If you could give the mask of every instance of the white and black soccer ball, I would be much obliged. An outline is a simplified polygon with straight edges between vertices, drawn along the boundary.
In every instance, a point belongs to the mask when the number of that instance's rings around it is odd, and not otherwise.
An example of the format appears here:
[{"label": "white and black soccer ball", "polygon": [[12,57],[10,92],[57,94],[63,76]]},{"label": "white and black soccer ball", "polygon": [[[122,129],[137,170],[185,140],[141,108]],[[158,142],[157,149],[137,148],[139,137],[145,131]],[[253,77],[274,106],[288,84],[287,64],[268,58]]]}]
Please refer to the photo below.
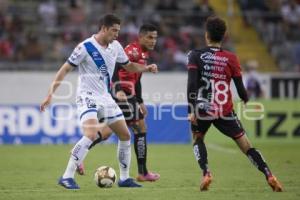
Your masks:
[{"label": "white and black soccer ball", "polygon": [[97,169],[95,173],[94,178],[97,186],[101,188],[108,188],[112,187],[115,182],[116,182],[117,178],[117,176],[115,170],[113,168],[106,166],[102,166],[98,168]]}]

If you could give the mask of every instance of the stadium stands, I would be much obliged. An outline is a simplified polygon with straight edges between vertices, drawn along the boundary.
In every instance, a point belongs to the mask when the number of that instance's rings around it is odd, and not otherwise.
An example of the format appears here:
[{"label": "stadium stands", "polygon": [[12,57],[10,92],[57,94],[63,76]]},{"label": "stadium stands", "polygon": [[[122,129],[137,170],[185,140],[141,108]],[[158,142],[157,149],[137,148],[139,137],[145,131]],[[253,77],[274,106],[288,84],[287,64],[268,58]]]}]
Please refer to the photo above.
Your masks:
[{"label": "stadium stands", "polygon": [[[186,54],[189,49],[202,47],[204,43],[203,38],[203,25],[207,16],[214,14],[216,9],[215,0],[191,0],[181,1],[177,0],[145,1],[123,0],[119,1],[99,0],[70,0],[66,1],[50,0],[39,1],[35,0],[22,1],[12,0],[0,0],[0,70],[55,70],[64,59],[69,56],[75,45],[84,38],[97,30],[97,21],[102,13],[114,12],[121,16],[123,20],[122,30],[119,38],[122,44],[126,44],[137,37],[136,33],[139,25],[146,21],[156,24],[160,30],[160,36],[156,51],[152,55],[153,60],[158,61],[161,70],[185,70]],[[299,71],[299,55],[300,51],[299,26],[296,22],[299,17],[300,8],[299,1],[293,0],[289,1],[283,0],[270,1],[266,0],[261,1],[255,0],[237,0],[241,10],[240,15],[244,16],[244,27],[239,27],[240,34],[247,30],[247,27],[254,27],[264,44],[262,48],[267,47],[268,51],[276,61],[279,70],[290,71]],[[225,48],[232,50],[238,50],[239,39],[233,34],[225,40]],[[226,1],[228,5],[221,1],[227,12],[216,12],[224,16],[230,16],[232,20],[240,18],[232,15],[230,4],[234,1]],[[274,71],[274,62],[262,62],[268,55],[258,59],[261,65],[267,65],[257,70]],[[229,28],[233,28],[234,21],[229,20]],[[259,52],[251,49],[252,52]]]}]

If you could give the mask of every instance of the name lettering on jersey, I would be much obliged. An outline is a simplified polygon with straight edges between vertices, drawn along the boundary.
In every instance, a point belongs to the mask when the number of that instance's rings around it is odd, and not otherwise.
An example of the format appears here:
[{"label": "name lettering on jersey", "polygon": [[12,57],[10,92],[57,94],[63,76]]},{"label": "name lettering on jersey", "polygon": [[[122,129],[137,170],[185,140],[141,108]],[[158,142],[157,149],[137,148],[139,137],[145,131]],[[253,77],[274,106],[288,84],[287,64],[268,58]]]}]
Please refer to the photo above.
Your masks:
[{"label": "name lettering on jersey", "polygon": [[221,74],[215,73],[208,71],[202,71],[201,75],[202,73],[202,77],[203,76],[211,78],[219,79],[223,79],[226,80],[226,74]]}]

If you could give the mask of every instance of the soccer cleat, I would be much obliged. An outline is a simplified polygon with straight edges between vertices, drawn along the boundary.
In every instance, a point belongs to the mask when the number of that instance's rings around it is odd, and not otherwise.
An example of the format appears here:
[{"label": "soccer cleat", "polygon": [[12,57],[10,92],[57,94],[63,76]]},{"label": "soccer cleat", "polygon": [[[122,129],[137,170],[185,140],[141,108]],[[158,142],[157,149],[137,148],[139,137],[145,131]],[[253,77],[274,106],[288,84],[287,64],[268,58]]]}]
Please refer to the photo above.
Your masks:
[{"label": "soccer cleat", "polygon": [[85,174],[84,170],[85,172],[84,168],[84,164],[82,163],[78,165],[76,169],[76,172],[80,175],[84,175]]},{"label": "soccer cleat", "polygon": [[207,191],[209,187],[210,183],[211,185],[212,179],[211,173],[207,173],[203,176],[200,186],[200,191]]},{"label": "soccer cleat", "polygon": [[139,174],[136,179],[137,181],[141,182],[148,181],[153,182],[159,180],[160,176],[158,173],[149,172],[145,175]]},{"label": "soccer cleat", "polygon": [[121,187],[142,187],[142,185],[138,184],[135,182],[134,183],[134,179],[130,178],[127,179],[123,181],[119,180],[118,182],[118,186]]},{"label": "soccer cleat", "polygon": [[61,177],[58,182],[58,184],[62,186],[67,189],[80,189],[80,188],[77,184],[73,178],[63,178]]},{"label": "soccer cleat", "polygon": [[275,176],[272,176],[268,177],[267,181],[270,186],[274,192],[282,192],[283,190],[281,183],[279,182]]}]

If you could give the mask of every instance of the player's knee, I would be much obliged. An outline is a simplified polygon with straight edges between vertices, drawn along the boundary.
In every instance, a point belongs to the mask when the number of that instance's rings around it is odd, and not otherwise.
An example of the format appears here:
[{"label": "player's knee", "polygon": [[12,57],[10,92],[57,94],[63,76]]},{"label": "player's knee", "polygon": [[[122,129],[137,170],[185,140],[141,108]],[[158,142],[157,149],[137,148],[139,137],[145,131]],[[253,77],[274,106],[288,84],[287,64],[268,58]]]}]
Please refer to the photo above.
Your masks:
[{"label": "player's knee", "polygon": [[200,132],[192,132],[194,140],[204,140],[204,137],[206,135]]},{"label": "player's knee", "polygon": [[247,154],[247,151],[252,148],[252,146],[250,142],[246,136],[247,135],[242,135],[242,136],[236,139],[234,138],[236,142],[240,148],[243,153],[246,154]]},{"label": "player's knee", "polygon": [[110,137],[108,135],[104,135],[103,137],[102,135],[102,141],[104,141],[108,139]]},{"label": "player's knee", "polygon": [[147,127],[145,123],[139,123],[138,125],[141,133],[146,133],[147,131]]},{"label": "player's knee", "polygon": [[84,135],[92,141],[96,140],[98,136],[97,135],[97,130],[90,128],[92,129],[85,129],[84,131]]},{"label": "player's knee", "polygon": [[119,139],[122,141],[127,141],[131,139],[129,132],[128,133],[124,133],[119,135]]}]

